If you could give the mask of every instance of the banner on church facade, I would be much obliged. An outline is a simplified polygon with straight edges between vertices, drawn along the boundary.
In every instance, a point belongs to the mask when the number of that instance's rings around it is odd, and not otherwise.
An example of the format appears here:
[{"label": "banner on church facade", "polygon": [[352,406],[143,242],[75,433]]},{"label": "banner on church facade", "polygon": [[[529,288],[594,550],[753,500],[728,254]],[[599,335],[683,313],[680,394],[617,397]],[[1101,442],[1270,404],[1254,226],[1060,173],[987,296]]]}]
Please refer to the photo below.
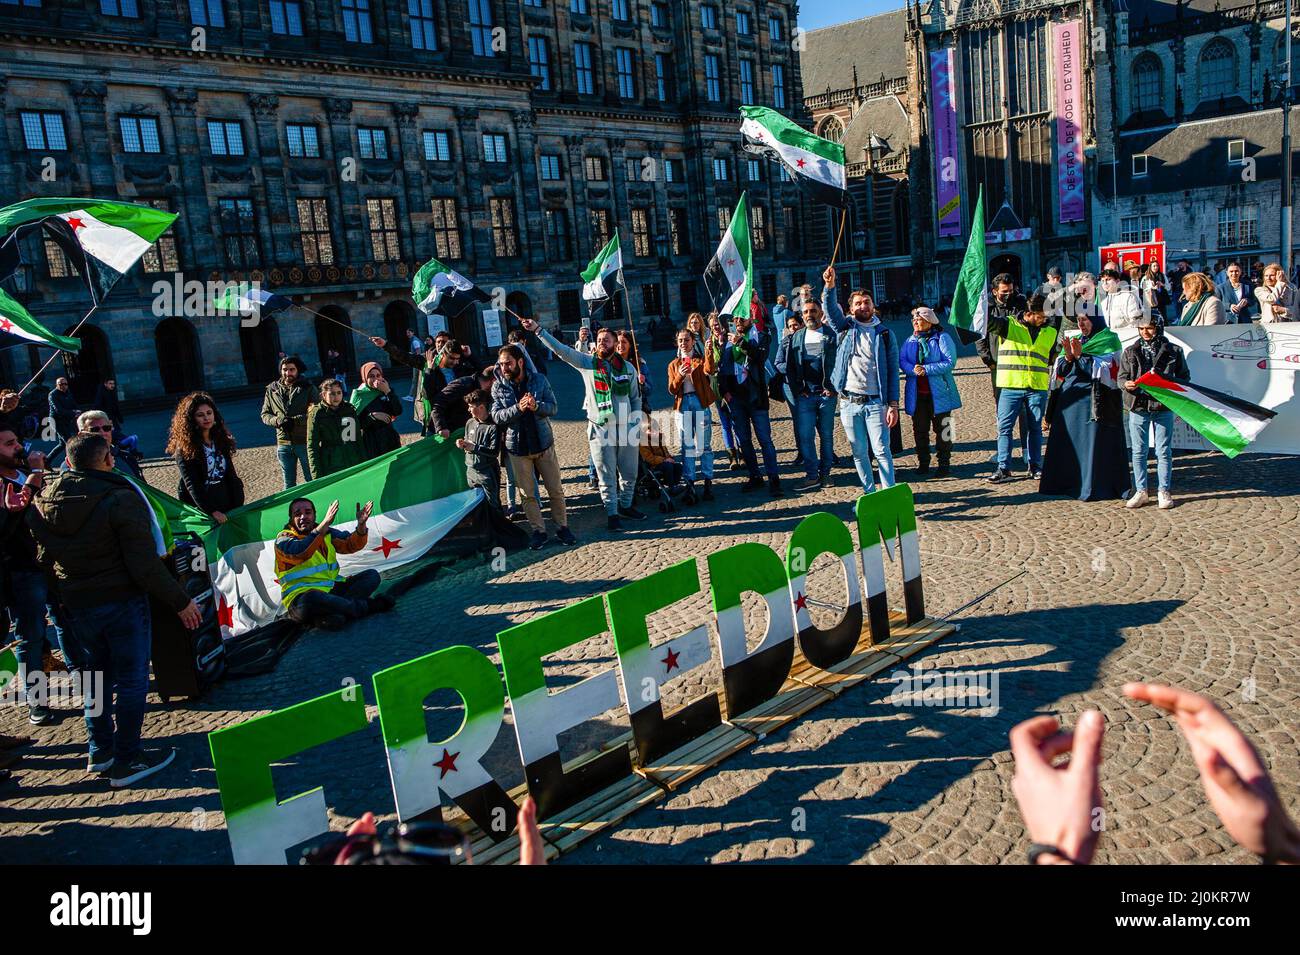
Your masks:
[{"label": "banner on church facade", "polygon": [[1084,161],[1081,122],[1083,103],[1081,56],[1082,22],[1075,20],[1052,25],[1055,66],[1056,102],[1055,121],[1058,176],[1059,222],[1064,223],[1083,221],[1084,217]]},{"label": "banner on church facade", "polygon": [[961,223],[959,161],[959,141],[953,71],[953,49],[930,52],[930,78],[933,122],[934,126],[936,206],[938,231],[940,237],[958,236],[962,234]]}]

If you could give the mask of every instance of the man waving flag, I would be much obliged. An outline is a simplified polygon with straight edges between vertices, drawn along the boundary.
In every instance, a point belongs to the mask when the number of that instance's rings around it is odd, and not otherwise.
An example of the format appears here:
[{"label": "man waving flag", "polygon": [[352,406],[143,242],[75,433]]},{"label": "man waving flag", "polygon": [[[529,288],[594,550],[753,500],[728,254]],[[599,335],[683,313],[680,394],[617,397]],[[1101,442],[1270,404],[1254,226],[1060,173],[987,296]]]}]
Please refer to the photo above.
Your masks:
[{"label": "man waving flag", "polygon": [[713,291],[714,284],[720,276],[726,282],[727,298],[718,313],[749,317],[754,296],[752,258],[747,200],[747,193],[742,192],[728,227],[704,274],[704,280],[715,303],[718,297]]},{"label": "man waving flag", "polygon": [[815,136],[771,108],[757,106],[741,107],[742,120],[741,129],[744,148],[750,152],[766,156],[781,162],[804,191],[816,201],[840,208],[848,206],[845,164],[845,151],[843,145]]}]

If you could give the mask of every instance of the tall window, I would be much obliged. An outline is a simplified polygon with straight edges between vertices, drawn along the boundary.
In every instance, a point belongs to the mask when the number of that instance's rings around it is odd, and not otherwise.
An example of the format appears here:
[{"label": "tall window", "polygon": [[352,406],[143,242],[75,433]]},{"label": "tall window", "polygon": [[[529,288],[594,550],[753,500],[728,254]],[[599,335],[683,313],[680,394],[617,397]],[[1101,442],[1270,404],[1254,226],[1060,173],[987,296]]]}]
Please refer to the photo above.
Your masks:
[{"label": "tall window", "polygon": [[718,10],[716,6],[708,5],[704,5],[700,7],[701,13],[701,24],[704,29],[714,30],[718,29]]},{"label": "tall window", "polygon": [[764,251],[767,247],[767,224],[765,207],[755,204],[750,207],[750,226],[752,247],[756,251]]},{"label": "tall window", "polygon": [[1219,37],[1206,45],[1201,53],[1198,65],[1198,81],[1200,100],[1204,101],[1234,94],[1236,90],[1237,57],[1233,45]]},{"label": "tall window", "polygon": [[800,220],[797,207],[785,206],[782,210],[782,217],[787,251],[801,251],[803,246]]},{"label": "tall window", "polygon": [[121,131],[124,151],[128,153],[147,153],[156,154],[161,152],[161,148],[157,120],[151,117],[123,116],[118,118]]},{"label": "tall window", "polygon": [[493,24],[491,5],[491,0],[469,0],[469,18],[473,55],[489,57],[496,55],[492,46]]},{"label": "tall window", "polygon": [[390,198],[366,199],[367,214],[373,262],[397,261],[401,258],[395,200]]},{"label": "tall window", "polygon": [[272,32],[279,35],[303,36],[303,27],[302,4],[297,0],[270,0],[270,12]]},{"label": "tall window", "polygon": [[286,128],[286,138],[290,157],[299,158],[319,158],[321,154],[317,127],[313,126],[289,124]]},{"label": "tall window", "polygon": [[1218,210],[1219,236],[1219,248],[1223,249],[1252,247],[1259,245],[1258,224],[1258,206],[1253,204],[1234,207],[1223,207]]},{"label": "tall window", "polygon": [[619,94],[622,99],[632,99],[636,96],[634,66],[634,56],[632,50],[625,48],[616,48],[615,52],[616,70]]},{"label": "tall window", "polygon": [[491,198],[489,202],[494,253],[498,259],[518,256],[518,238],[516,230],[514,200],[510,198]]},{"label": "tall window", "polygon": [[737,10],[735,15],[736,19],[736,31],[738,35],[747,36],[752,33],[752,25],[750,13],[741,10]]},{"label": "tall window", "polygon": [[444,130],[424,130],[423,137],[424,157],[426,161],[446,162],[451,160],[450,139],[449,133]]},{"label": "tall window", "polygon": [[1163,68],[1158,57],[1148,53],[1141,56],[1135,61],[1132,70],[1133,105],[1136,111],[1155,110],[1161,108],[1163,96]]},{"label": "tall window", "polygon": [[508,162],[506,137],[502,134],[488,133],[482,133],[484,161],[495,163],[503,163]]},{"label": "tall window", "polygon": [[373,43],[373,36],[370,7],[370,0],[342,0],[341,4],[344,26],[345,39],[350,42]]},{"label": "tall window", "polygon": [[654,0],[651,5],[651,23],[652,27],[663,28],[667,28],[671,26],[670,12],[668,3],[661,0]]},{"label": "tall window", "polygon": [[716,211],[717,219],[719,230],[719,237],[725,234],[730,225],[732,213],[731,209],[724,207],[719,207]]},{"label": "tall window", "polygon": [[589,0],[570,0],[569,7],[571,13],[589,15]]},{"label": "tall window", "polygon": [[243,156],[245,152],[241,125],[237,122],[233,122],[209,120],[207,124],[210,152],[214,156]]},{"label": "tall window", "polygon": [[720,70],[719,57],[715,54],[705,54],[704,58],[706,87],[706,97],[710,102],[721,102],[720,79]]},{"label": "tall window", "polygon": [[139,18],[138,0],[100,0],[101,13],[105,15],[132,18]]},{"label": "tall window", "polygon": [[58,279],[75,277],[79,274],[73,266],[60,246],[51,239],[45,238],[43,242],[47,269],[47,274],[50,279]]},{"label": "tall window", "polygon": [[382,128],[357,127],[359,153],[362,159],[379,159],[384,160],[389,158],[386,130]]},{"label": "tall window", "polygon": [[676,158],[668,158],[664,160],[665,183],[685,182],[685,178],[683,160]]},{"label": "tall window", "polygon": [[432,217],[436,256],[442,260],[463,258],[456,200],[452,198],[433,198],[432,203]]},{"label": "tall window", "polygon": [[785,83],[784,66],[780,64],[773,64],[771,67],[771,73],[773,93],[773,103],[775,108],[780,109],[784,109],[786,105],[786,90]]},{"label": "tall window", "polygon": [[255,268],[261,264],[261,253],[253,201],[249,198],[218,199],[219,220],[227,267],[240,269]]},{"label": "tall window", "polygon": [[571,260],[573,256],[571,234],[567,209],[562,208],[545,210],[544,214],[547,243],[552,261],[563,262]]},{"label": "tall window", "polygon": [[596,249],[603,248],[611,239],[610,214],[607,209],[590,209],[590,218],[593,244]]},{"label": "tall window", "polygon": [[769,19],[768,23],[769,29],[769,37],[772,42],[780,42],[783,38],[783,23],[781,18],[776,15],[769,15]]},{"label": "tall window", "polygon": [[47,112],[25,111],[20,113],[25,145],[28,150],[39,151],[47,150],[54,151],[62,151],[68,149],[63,114],[55,112]]},{"label": "tall window", "polygon": [[1132,243],[1146,242],[1150,240],[1151,231],[1158,227],[1158,217],[1154,215],[1134,215],[1122,217],[1120,225],[1120,241],[1125,244]]},{"label": "tall window", "polygon": [[626,21],[631,18],[629,0],[612,0],[612,16],[614,20]]},{"label": "tall window", "polygon": [[302,250],[304,265],[331,265],[335,262],[328,214],[328,201],[323,198],[301,198],[296,200],[299,234]]},{"label": "tall window", "polygon": [[755,101],[754,96],[754,77],[753,64],[751,60],[742,58],[739,62],[741,101],[743,105],[753,105]]},{"label": "tall window", "polygon": [[666,103],[671,101],[670,95],[671,89],[670,85],[671,65],[668,55],[663,53],[655,53],[654,57],[655,71],[656,94],[658,101]]},{"label": "tall window", "polygon": [[[145,252],[140,259],[142,267],[145,273],[178,272],[180,268],[174,231],[170,226]],[[171,211],[169,202],[165,199],[148,199],[148,204],[157,209],[167,212]]]},{"label": "tall window", "polygon": [[533,77],[538,80],[537,89],[548,92],[552,88],[548,44],[544,37],[533,36],[528,39],[530,70]]},{"label": "tall window", "polygon": [[590,182],[604,182],[607,178],[606,165],[604,156],[588,156],[584,158],[584,171],[585,179]]},{"label": "tall window", "polygon": [[577,92],[581,94],[594,94],[593,52],[591,43],[581,42],[576,42],[574,46],[574,54],[575,74],[577,85]]},{"label": "tall window", "polygon": [[189,7],[191,20],[194,25],[221,28],[225,26],[224,10],[222,0],[189,0]]},{"label": "tall window", "polygon": [[761,181],[762,175],[762,161],[751,158],[746,160],[746,169],[747,179],[752,182],[756,182]]},{"label": "tall window", "polygon": [[713,175],[715,180],[721,182],[730,180],[729,160],[726,158],[714,158],[712,162]]},{"label": "tall window", "polygon": [[434,6],[434,0],[408,0],[408,14],[410,26],[412,47],[418,50],[436,51],[438,47]]},{"label": "tall window", "polygon": [[821,127],[818,133],[821,137],[836,143],[842,142],[844,133],[844,127],[841,121],[835,116],[830,116],[823,120]]},{"label": "tall window", "polygon": [[556,155],[542,155],[540,158],[540,165],[541,179],[544,181],[559,181],[561,178],[560,156]]},{"label": "tall window", "polygon": [[681,207],[670,207],[668,211],[671,255],[689,255],[691,250],[690,235],[686,209]]},{"label": "tall window", "polygon": [[649,218],[649,209],[640,207],[636,207],[631,210],[634,247],[634,256],[645,257],[651,255],[651,244]]}]

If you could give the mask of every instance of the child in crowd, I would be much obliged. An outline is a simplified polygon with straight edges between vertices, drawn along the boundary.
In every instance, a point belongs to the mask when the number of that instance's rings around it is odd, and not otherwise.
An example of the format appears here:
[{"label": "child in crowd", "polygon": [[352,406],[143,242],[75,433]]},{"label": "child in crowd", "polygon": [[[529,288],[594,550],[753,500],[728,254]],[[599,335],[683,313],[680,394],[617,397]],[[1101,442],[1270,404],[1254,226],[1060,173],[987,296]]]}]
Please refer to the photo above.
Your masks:
[{"label": "child in crowd", "polygon": [[466,452],[466,473],[469,486],[483,488],[490,506],[500,510],[500,439],[498,430],[490,415],[491,399],[487,392],[477,388],[465,398],[471,416],[465,426],[464,436],[456,441],[457,446]]},{"label": "child in crowd", "polygon": [[660,429],[652,417],[648,414],[643,417],[647,423],[646,441],[639,446],[639,453],[643,461],[656,472],[665,489],[672,495],[682,478],[683,466],[674,459],[663,444],[663,437]]}]

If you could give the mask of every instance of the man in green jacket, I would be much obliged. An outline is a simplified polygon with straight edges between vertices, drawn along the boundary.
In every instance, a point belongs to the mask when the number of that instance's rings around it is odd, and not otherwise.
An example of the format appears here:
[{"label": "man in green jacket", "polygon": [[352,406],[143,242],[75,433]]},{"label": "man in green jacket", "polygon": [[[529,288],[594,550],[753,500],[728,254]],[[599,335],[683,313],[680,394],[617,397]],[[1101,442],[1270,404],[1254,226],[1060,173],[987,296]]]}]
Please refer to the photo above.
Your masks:
[{"label": "man in green jacket", "polygon": [[338,472],[366,460],[366,456],[357,412],[350,403],[344,400],[342,386],[336,379],[328,378],[320,383],[321,402],[312,406],[308,414],[307,433],[307,453],[313,479]]},{"label": "man in green jacket", "polygon": [[84,691],[85,717],[89,739],[89,772],[109,773],[112,787],[125,787],[160,770],[174,759],[175,749],[142,749],[141,737],[148,680],[152,630],[150,597],[179,617],[186,628],[196,629],[202,621],[201,611],[164,566],[162,541],[154,535],[150,509],[141,491],[125,477],[113,471],[112,447],[97,433],[76,434],[67,445],[68,470],[55,475],[38,491],[26,519],[38,546],[37,561],[53,579],[59,597],[67,612],[65,646],[79,672],[102,676],[102,684],[93,679]]},{"label": "man in green jacket", "polygon": [[280,364],[280,378],[267,386],[261,411],[261,419],[265,425],[276,429],[277,457],[282,469],[284,488],[297,485],[297,464],[301,465],[304,482],[312,479],[306,445],[307,437],[307,416],[309,405],[315,400],[310,386],[305,380],[306,366],[300,357],[295,355],[285,357]]}]

